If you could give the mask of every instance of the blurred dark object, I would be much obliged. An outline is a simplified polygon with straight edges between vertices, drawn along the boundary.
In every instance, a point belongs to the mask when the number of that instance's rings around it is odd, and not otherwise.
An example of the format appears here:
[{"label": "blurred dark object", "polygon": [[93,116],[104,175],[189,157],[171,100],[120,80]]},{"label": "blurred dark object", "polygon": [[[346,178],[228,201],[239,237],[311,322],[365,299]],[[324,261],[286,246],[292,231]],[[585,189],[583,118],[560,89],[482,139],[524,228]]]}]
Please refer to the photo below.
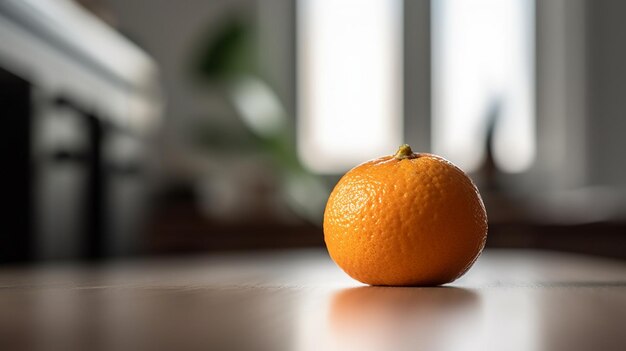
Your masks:
[{"label": "blurred dark object", "polygon": [[146,244],[146,249],[148,253],[161,255],[166,254],[176,254],[244,250],[255,250],[302,247],[318,247],[323,246],[323,236],[320,227],[304,221],[280,222],[270,216],[263,217],[247,218],[242,217],[234,222],[208,216],[195,205],[199,202],[197,192],[183,184],[169,185],[168,192],[163,194],[157,203],[155,212],[149,227],[146,232],[150,233],[150,237]]},{"label": "blurred dark object", "polygon": [[32,198],[30,164],[31,144],[30,131],[31,123],[30,119],[31,111],[31,87],[29,83],[5,70],[0,67],[0,104],[5,125],[0,130],[0,164],[4,166],[0,177],[3,190],[3,196],[2,200],[5,207],[2,222],[4,227],[0,236],[0,262],[6,261],[29,260],[34,257],[34,231],[31,225],[32,221]]},{"label": "blurred dark object", "polygon": [[59,1],[49,6],[39,2],[10,0],[0,3],[0,37],[4,44],[0,49],[0,101],[4,119],[0,160],[3,170],[0,180],[4,188],[4,224],[0,254],[0,262],[27,261],[50,259],[96,259],[137,252],[136,241],[151,184],[146,171],[150,161],[148,144],[158,116],[155,66],[144,53],[100,21],[69,1]]},{"label": "blurred dark object", "polygon": [[626,260],[626,222],[617,221],[580,224],[566,224],[531,222],[510,222],[490,224],[487,247],[494,248],[516,248],[531,249],[536,248],[617,258]]},{"label": "blurred dark object", "polygon": [[[569,206],[565,206],[564,201],[556,199],[554,195],[545,197],[518,193],[511,176],[499,170],[494,159],[494,130],[500,118],[499,111],[499,104],[495,103],[489,113],[489,123],[485,139],[485,159],[480,169],[473,175],[481,192],[490,220],[487,247],[498,248],[523,248],[527,249],[538,248],[596,255],[626,259],[626,221],[620,216],[611,217],[610,209],[603,208],[602,214],[603,218],[594,217],[594,211],[587,207],[601,203],[612,205],[610,199],[587,196],[578,197],[577,202],[569,200]],[[619,203],[613,207],[619,208]]]}]

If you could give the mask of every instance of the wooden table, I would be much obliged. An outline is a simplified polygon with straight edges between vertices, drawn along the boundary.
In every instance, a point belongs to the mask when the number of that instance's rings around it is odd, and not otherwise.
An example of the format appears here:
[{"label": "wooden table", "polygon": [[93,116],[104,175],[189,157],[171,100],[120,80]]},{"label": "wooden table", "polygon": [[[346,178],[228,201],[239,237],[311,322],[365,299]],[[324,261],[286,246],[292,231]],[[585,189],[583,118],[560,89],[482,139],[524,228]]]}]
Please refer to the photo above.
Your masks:
[{"label": "wooden table", "polygon": [[0,350],[378,350],[626,350],[626,262],[557,253],[530,251],[487,251],[465,277],[444,288],[389,288],[364,286],[344,275],[321,250],[296,250],[248,254],[227,254],[181,259],[142,260],[110,263],[95,267],[63,265],[35,267],[0,267]]}]

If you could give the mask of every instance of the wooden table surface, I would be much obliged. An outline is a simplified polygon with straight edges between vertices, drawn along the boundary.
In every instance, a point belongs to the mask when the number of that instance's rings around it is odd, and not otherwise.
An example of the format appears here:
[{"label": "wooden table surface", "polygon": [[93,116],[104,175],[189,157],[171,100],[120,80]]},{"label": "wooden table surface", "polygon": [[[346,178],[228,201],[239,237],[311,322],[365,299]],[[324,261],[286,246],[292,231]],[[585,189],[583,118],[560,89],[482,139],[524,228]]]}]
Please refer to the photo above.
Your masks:
[{"label": "wooden table surface", "polygon": [[35,267],[0,267],[0,350],[626,350],[626,262],[559,253],[528,251],[487,251],[464,277],[449,286],[434,288],[393,288],[364,286],[343,274],[322,250],[295,250],[249,254],[227,254],[190,258],[115,262],[95,267],[63,265]]}]

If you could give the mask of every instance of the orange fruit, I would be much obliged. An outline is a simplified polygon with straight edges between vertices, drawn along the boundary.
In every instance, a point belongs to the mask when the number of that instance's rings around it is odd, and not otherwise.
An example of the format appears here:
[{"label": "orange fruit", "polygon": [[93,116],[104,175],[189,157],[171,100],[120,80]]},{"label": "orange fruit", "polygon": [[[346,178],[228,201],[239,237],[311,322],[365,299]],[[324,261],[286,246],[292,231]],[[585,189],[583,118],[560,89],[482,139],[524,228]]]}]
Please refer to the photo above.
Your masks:
[{"label": "orange fruit", "polygon": [[424,286],[438,285],[451,282],[463,275],[477,259],[485,245],[487,233],[487,215],[481,198],[475,185],[463,171],[442,157],[425,153],[413,153],[409,145],[402,145],[395,155],[382,157],[356,166],[342,177],[330,195],[324,213],[324,239],[331,258],[352,278],[371,285]]}]

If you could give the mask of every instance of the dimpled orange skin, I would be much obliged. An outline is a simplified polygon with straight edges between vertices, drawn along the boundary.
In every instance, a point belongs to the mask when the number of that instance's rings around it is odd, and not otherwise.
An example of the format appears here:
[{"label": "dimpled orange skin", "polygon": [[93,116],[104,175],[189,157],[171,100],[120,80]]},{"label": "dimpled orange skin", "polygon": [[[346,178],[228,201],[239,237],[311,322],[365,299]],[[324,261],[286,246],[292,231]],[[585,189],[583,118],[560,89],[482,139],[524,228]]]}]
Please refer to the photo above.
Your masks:
[{"label": "dimpled orange skin", "polygon": [[330,195],[324,214],[324,237],[331,258],[352,278],[370,285],[411,286],[433,286],[452,282],[464,274],[477,259],[485,245],[487,234],[487,217],[484,205],[476,187],[466,174],[450,162],[438,156],[424,153],[414,154],[408,145],[403,145],[396,155],[372,160],[357,166],[343,176]]}]

